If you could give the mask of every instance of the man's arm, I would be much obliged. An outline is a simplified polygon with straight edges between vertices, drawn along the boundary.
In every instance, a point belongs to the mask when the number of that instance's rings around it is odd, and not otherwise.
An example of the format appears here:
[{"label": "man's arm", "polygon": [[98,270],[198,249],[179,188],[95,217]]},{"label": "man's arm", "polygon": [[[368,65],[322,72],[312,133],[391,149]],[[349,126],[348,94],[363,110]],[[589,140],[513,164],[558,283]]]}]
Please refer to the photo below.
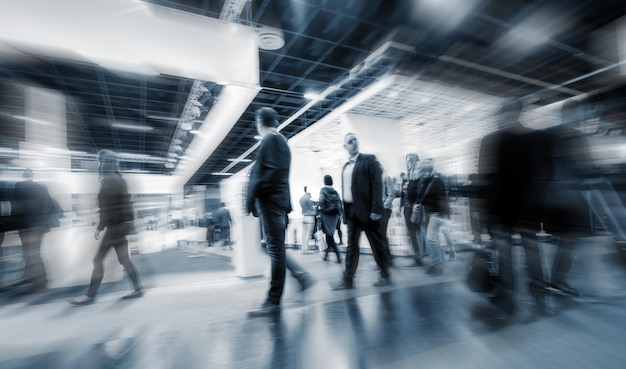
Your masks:
[{"label": "man's arm", "polygon": [[370,212],[371,213],[370,218],[373,220],[379,220],[382,216],[382,170],[380,165],[377,159],[374,155],[370,155],[368,162],[368,169],[369,175],[370,187],[372,191],[372,206]]}]

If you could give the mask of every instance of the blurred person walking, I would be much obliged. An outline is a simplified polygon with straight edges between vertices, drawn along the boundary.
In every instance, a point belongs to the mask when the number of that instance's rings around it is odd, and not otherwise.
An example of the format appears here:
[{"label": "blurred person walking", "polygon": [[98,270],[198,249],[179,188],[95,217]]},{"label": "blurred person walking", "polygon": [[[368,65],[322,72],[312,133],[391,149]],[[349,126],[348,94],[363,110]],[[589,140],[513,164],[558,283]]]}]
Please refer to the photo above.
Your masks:
[{"label": "blurred person walking", "polygon": [[230,212],[226,207],[224,202],[220,202],[220,207],[216,210],[215,215],[215,224],[220,230],[220,236],[222,240],[222,249],[227,247],[232,250],[231,231],[231,227],[233,223]]},{"label": "blurred person walking", "polygon": [[419,177],[419,156],[414,153],[409,153],[405,156],[407,171],[406,177],[402,184],[401,199],[400,207],[404,208],[400,211],[403,213],[411,245],[414,255],[414,262],[407,267],[420,267],[424,265],[422,258],[426,256],[424,251],[424,245],[420,243],[418,236],[420,229],[420,225],[410,221],[413,206],[417,203],[417,189]]},{"label": "blurred person walking", "polygon": [[550,155],[548,138],[544,132],[531,130],[523,126],[519,121],[523,104],[518,100],[507,100],[501,105],[497,117],[499,129],[483,138],[480,148],[478,173],[486,195],[485,214],[481,219],[490,231],[498,254],[498,282],[490,300],[512,315],[516,307],[514,300],[514,275],[512,261],[512,236],[519,232],[522,238],[529,277],[529,289],[535,301],[537,311],[545,311],[543,274],[537,240],[535,234],[538,230],[532,226],[542,215],[536,204],[536,195],[542,192],[540,187],[546,183],[542,178],[549,178],[549,174],[541,173],[542,165],[536,164]]},{"label": "blurred person walking", "polygon": [[419,236],[422,240],[429,260],[427,274],[438,275],[443,272],[445,265],[445,254],[439,243],[439,234],[446,225],[445,219],[449,216],[450,211],[444,182],[434,170],[432,159],[424,159],[419,166],[419,177],[417,189],[417,200],[414,207],[422,207],[423,214],[421,218]]},{"label": "blurred person walking", "polygon": [[393,257],[391,253],[387,233],[388,225],[392,214],[393,202],[396,197],[394,182],[390,176],[387,173],[384,168],[381,167],[382,171],[382,190],[383,212],[380,224],[381,228],[381,233],[383,238],[385,251],[386,251],[390,266],[393,266]]},{"label": "blurred person walking", "polygon": [[21,283],[29,286],[27,292],[41,292],[47,289],[47,279],[45,267],[41,255],[41,248],[44,235],[49,232],[51,227],[58,227],[57,206],[45,186],[34,181],[32,170],[27,168],[22,175],[24,180],[15,184],[11,206],[21,242],[24,262],[24,273]]},{"label": "blurred person walking", "polygon": [[567,278],[574,261],[573,252],[577,242],[577,237],[589,235],[589,208],[581,190],[583,182],[592,172],[592,161],[587,142],[581,133],[575,127],[584,124],[584,106],[579,102],[573,99],[565,102],[561,110],[561,124],[546,131],[552,136],[553,143],[549,158],[540,158],[539,163],[549,163],[550,177],[549,181],[540,197],[542,201],[542,218],[545,231],[550,234],[557,244],[557,250],[553,264],[550,270],[550,278],[546,277],[546,282],[553,288],[565,294],[573,296],[580,296],[579,291],[570,285]]},{"label": "blurred person walking", "polygon": [[316,218],[317,212],[315,203],[312,201],[310,191],[309,193],[306,185],[304,188],[304,194],[299,200],[302,211],[303,218],[302,239],[302,253],[306,253],[308,249],[309,240],[314,239],[314,235],[316,223]]},{"label": "blurred person walking", "polygon": [[324,251],[323,261],[327,261],[329,251],[335,251],[337,258],[337,263],[341,263],[341,256],[334,239],[334,233],[339,222],[342,204],[342,200],[337,192],[333,187],[333,178],[329,175],[324,175],[324,187],[320,190],[319,201],[321,229],[325,235],[327,247]]},{"label": "blurred person walking", "polygon": [[92,304],[99,289],[103,278],[104,272],[103,262],[106,255],[111,249],[115,250],[119,261],[125,270],[132,282],[134,290],[130,294],[126,295],[121,299],[137,298],[143,296],[143,290],[139,280],[137,269],[131,261],[127,237],[133,229],[134,212],[126,182],[122,177],[120,172],[117,154],[109,150],[102,150],[98,153],[99,169],[99,178],[101,185],[98,195],[98,205],[100,209],[100,219],[93,237],[98,240],[102,231],[106,230],[93,261],[94,267],[89,288],[86,295],[74,299],[69,302],[74,305],[85,305]]},{"label": "blurred person walking", "polygon": [[308,290],[315,282],[313,277],[302,269],[299,265],[286,254],[285,245],[285,233],[288,221],[288,213],[292,211],[289,184],[289,178],[291,155],[286,138],[278,132],[277,128],[278,123],[276,111],[266,106],[256,111],[256,124],[257,130],[262,139],[255,161],[250,173],[246,199],[247,212],[261,218],[266,241],[266,250],[271,260],[271,276],[270,285],[265,302],[261,304],[259,308],[248,313],[252,317],[275,315],[281,311],[281,302],[285,281],[286,269],[290,271],[295,279],[300,283],[301,291]]},{"label": "blurred person walking", "polygon": [[380,223],[383,211],[382,200],[382,172],[380,163],[374,155],[360,153],[358,140],[354,133],[347,133],[344,138],[344,147],[349,155],[349,160],[342,168],[342,189],[345,221],[348,229],[347,240],[347,248],[345,262],[345,270],[340,283],[332,288],[333,290],[350,289],[354,287],[354,279],[358,265],[360,253],[359,244],[361,233],[364,232],[369,242],[373,255],[381,274],[380,279],[373,285],[377,287],[391,285],[391,279],[389,271],[390,264],[384,244]]}]

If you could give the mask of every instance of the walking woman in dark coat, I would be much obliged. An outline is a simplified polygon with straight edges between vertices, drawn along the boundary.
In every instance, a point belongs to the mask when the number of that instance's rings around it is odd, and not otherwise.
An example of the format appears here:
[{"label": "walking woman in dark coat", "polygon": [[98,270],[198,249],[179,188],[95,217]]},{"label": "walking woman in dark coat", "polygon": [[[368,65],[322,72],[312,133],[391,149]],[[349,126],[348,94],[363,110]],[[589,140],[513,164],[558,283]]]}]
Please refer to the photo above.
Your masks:
[{"label": "walking woman in dark coat", "polygon": [[329,251],[334,251],[337,256],[337,263],[341,263],[341,257],[337,246],[334,240],[334,233],[340,218],[340,210],[342,205],[340,197],[336,190],[332,187],[333,183],[332,177],[329,175],[324,175],[324,182],[325,186],[320,190],[319,200],[321,227],[322,230],[325,235],[327,247],[324,251],[323,261],[327,261]]},{"label": "walking woman in dark coat", "polygon": [[100,239],[100,234],[106,227],[106,232],[101,242],[93,262],[94,268],[88,292],[83,296],[69,301],[75,305],[87,305],[93,303],[97,292],[102,281],[104,272],[103,261],[106,255],[111,248],[115,250],[119,261],[124,267],[133,284],[134,291],[122,298],[125,299],[141,297],[143,294],[138,275],[135,267],[130,259],[128,242],[126,237],[132,230],[134,215],[133,209],[125,180],[121,176],[118,164],[118,155],[108,150],[103,150],[98,153],[99,165],[99,174],[101,186],[98,196],[98,202],[100,209],[100,220],[94,238]]}]

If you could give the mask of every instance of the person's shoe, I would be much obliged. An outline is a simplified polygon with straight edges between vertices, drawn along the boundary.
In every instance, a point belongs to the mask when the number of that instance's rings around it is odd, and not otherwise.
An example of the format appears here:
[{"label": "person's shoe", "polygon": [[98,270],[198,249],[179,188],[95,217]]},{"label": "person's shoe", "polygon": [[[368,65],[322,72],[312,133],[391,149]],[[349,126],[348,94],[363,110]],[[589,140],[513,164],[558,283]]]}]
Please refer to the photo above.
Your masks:
[{"label": "person's shoe", "polygon": [[327,260],[328,262],[328,255],[327,253],[323,255],[322,260],[326,262]]},{"label": "person's shoe", "polygon": [[353,289],[353,283],[352,283],[344,280],[330,288],[333,291],[340,290]]},{"label": "person's shoe", "polygon": [[312,276],[308,275],[300,280],[300,292],[303,292],[311,288],[317,281]]},{"label": "person's shoe", "polygon": [[423,264],[420,259],[420,261],[413,261],[412,263],[405,266],[403,267],[408,268],[420,268],[424,266]]},{"label": "person's shoe", "polygon": [[495,305],[502,309],[505,313],[509,315],[513,315],[515,311],[515,304],[512,295],[508,294],[497,294],[499,295],[490,296],[489,299],[490,302]]},{"label": "person's shoe", "polygon": [[391,283],[390,277],[385,278],[381,277],[377,282],[373,284],[373,286],[378,287],[388,286],[392,284]]},{"label": "person's shoe", "polygon": [[427,274],[433,275],[435,276],[439,275],[443,273],[443,268],[439,266],[435,265],[431,265],[427,270]]},{"label": "person's shoe", "polygon": [[455,261],[457,258],[456,252],[453,252],[449,254],[448,261]]},{"label": "person's shoe", "polygon": [[143,296],[143,291],[141,290],[136,290],[122,297],[123,300],[130,299],[138,298]]},{"label": "person's shoe", "polygon": [[248,312],[248,316],[251,317],[258,317],[275,315],[280,314],[281,309],[279,305],[266,302],[265,302],[257,309]]},{"label": "person's shoe", "polygon": [[578,297],[580,296],[580,292],[566,283],[564,282],[560,282],[556,283],[551,283],[550,286],[551,287],[560,291],[565,294],[572,296]]},{"label": "person's shoe", "polygon": [[95,300],[95,296],[90,296],[84,295],[70,300],[70,304],[77,306],[89,305],[93,304]]},{"label": "person's shoe", "polygon": [[341,264],[342,264],[342,261],[339,257],[336,262],[336,263]]}]

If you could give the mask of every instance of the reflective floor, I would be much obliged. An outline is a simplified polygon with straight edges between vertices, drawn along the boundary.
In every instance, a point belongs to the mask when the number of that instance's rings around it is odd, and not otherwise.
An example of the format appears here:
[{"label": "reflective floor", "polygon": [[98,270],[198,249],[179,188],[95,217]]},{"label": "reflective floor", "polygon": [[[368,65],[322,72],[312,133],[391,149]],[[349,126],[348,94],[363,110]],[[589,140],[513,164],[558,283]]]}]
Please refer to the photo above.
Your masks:
[{"label": "reflective floor", "polygon": [[[329,284],[336,281],[341,271],[341,265],[321,262],[319,254],[303,255],[288,251],[319,279],[314,288],[304,296],[299,294],[292,278],[288,280],[282,315],[275,317],[247,318],[246,312],[262,302],[268,279],[241,280],[235,277],[225,257],[208,253],[191,261],[200,265],[204,262],[217,268],[215,274],[190,268],[189,272],[170,273],[175,283],[157,272],[158,278],[146,275],[147,295],[136,301],[121,301],[126,282],[106,286],[93,306],[71,307],[66,300],[74,291],[52,291],[47,294],[20,298],[0,296],[0,368],[344,368],[621,368],[626,357],[623,343],[626,326],[625,261],[602,239],[592,239],[577,251],[577,262],[571,274],[571,283],[580,288],[583,298],[549,295],[550,316],[536,317],[523,288],[516,297],[520,312],[510,318],[483,296],[468,291],[463,279],[471,253],[460,253],[457,261],[451,262],[443,275],[434,277],[425,274],[423,269],[404,268],[409,259],[396,259],[392,287],[377,288],[370,286],[377,278],[370,256],[362,256],[358,272],[357,289],[346,291],[329,291]],[[170,266],[191,260],[183,254],[157,255],[137,255],[137,264],[158,269],[161,258]],[[517,269],[518,280],[523,281],[524,268]]]}]

